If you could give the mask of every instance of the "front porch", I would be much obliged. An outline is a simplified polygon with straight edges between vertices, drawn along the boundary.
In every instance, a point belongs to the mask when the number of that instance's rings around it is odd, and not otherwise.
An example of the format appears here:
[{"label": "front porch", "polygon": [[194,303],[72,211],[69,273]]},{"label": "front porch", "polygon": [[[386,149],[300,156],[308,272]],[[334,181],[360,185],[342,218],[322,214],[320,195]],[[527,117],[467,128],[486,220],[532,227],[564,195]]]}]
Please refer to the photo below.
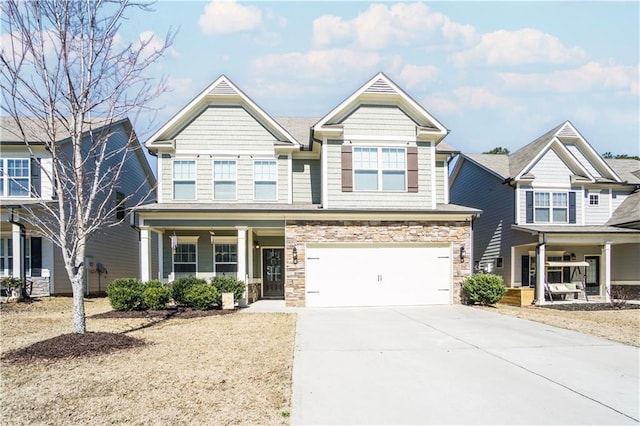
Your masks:
[{"label": "front porch", "polygon": [[194,276],[208,281],[217,276],[233,276],[245,283],[246,289],[241,305],[249,304],[261,299],[284,300],[285,269],[284,250],[285,246],[284,227],[273,226],[269,227],[244,225],[228,226],[214,225],[206,227],[196,227],[174,220],[171,226],[155,226],[141,227],[141,280],[157,279],[167,284],[181,277]]}]

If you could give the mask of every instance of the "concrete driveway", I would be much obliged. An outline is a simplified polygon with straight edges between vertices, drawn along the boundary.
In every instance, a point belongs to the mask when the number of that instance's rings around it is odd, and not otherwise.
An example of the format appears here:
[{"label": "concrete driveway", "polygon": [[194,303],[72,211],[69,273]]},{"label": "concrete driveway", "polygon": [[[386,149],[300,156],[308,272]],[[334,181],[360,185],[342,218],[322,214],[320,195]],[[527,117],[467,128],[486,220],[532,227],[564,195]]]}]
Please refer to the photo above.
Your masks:
[{"label": "concrete driveway", "polygon": [[292,424],[307,424],[639,424],[639,349],[567,330],[458,305],[413,307],[318,309],[299,309],[293,375]]}]

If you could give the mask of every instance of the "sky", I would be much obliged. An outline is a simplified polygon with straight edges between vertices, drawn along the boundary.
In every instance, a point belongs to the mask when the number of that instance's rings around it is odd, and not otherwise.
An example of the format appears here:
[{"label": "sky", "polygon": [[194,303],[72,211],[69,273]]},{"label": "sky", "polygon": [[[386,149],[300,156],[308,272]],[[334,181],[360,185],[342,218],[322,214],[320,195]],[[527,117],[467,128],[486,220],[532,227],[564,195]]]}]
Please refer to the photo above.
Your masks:
[{"label": "sky", "polygon": [[174,42],[165,56],[148,70],[150,77],[166,76],[170,90],[155,102],[158,111],[140,116],[135,124],[142,142],[223,73],[271,116],[322,117],[381,70],[450,130],[446,141],[463,152],[478,153],[500,146],[514,151],[568,119],[599,153],[640,155],[639,25],[640,2],[407,2],[239,2],[214,0],[209,2],[160,1],[153,6],[154,11],[130,13],[119,34],[124,40],[152,39],[151,47],[171,30],[176,31]]}]

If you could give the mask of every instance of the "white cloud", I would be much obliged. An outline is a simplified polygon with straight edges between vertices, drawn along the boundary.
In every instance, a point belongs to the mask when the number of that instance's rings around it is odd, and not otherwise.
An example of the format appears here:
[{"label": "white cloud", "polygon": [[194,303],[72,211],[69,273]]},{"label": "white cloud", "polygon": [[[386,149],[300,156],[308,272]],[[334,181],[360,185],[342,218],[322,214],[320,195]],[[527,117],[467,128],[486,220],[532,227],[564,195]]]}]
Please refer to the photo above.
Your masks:
[{"label": "white cloud", "polygon": [[564,46],[558,38],[535,29],[525,28],[517,31],[501,30],[483,35],[479,44],[470,49],[451,55],[449,59],[456,66],[462,67],[475,64],[498,65],[515,65],[541,63],[561,64],[570,63],[584,59],[587,55],[582,48],[576,47],[571,48]]},{"label": "white cloud", "polygon": [[213,0],[205,6],[204,14],[199,17],[199,24],[204,34],[208,35],[224,33],[230,33],[248,31],[252,30],[260,26],[262,22],[262,13],[256,6],[244,6],[239,4],[234,0]]},{"label": "white cloud", "polygon": [[429,65],[425,66],[420,66],[408,64],[402,68],[399,79],[400,81],[406,89],[411,89],[432,81],[438,77],[440,71],[438,67]]},{"label": "white cloud", "polygon": [[507,98],[491,92],[487,88],[481,87],[469,87],[467,86],[454,89],[453,92],[459,106],[466,109],[493,109],[505,106],[508,104]]},{"label": "white cloud", "polygon": [[381,70],[392,72],[399,69],[402,61],[399,56],[385,56],[374,53],[348,49],[330,49],[326,50],[312,50],[306,53],[294,52],[282,54],[273,54],[260,57],[254,60],[253,65],[255,69],[260,70],[260,74],[272,74],[276,79],[283,76],[317,82],[316,80],[331,81],[342,75],[367,73],[372,74]]},{"label": "white cloud", "polygon": [[604,66],[596,62],[590,62],[580,67],[573,69],[556,71],[548,73],[532,73],[528,74],[506,73],[500,73],[499,77],[504,81],[506,89],[541,92],[546,91],[564,93],[589,92],[596,90],[617,90],[623,93],[634,95],[638,95],[639,91],[638,77],[640,70],[639,66]]},{"label": "white cloud", "polygon": [[350,20],[345,20],[340,17],[332,15],[325,15],[318,18],[313,22],[314,43],[319,46],[326,46],[344,42],[353,41],[356,46],[373,50],[395,45],[419,45],[427,47],[431,44],[439,45],[448,44],[453,42],[467,44],[476,38],[476,32],[472,26],[455,23],[447,16],[437,12],[431,12],[424,3],[396,3],[389,7],[385,4],[373,4],[366,10],[356,17]]}]

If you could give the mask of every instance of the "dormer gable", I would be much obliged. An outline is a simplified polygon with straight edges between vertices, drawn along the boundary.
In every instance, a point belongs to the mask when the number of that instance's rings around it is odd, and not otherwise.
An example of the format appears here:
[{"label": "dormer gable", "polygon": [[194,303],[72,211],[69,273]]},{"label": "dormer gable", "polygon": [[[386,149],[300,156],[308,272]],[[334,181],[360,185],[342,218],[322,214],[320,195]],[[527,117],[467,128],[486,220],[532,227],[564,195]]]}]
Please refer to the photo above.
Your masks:
[{"label": "dormer gable", "polygon": [[268,132],[272,135],[280,149],[290,149],[299,150],[301,145],[290,133],[246,95],[230,80],[223,74],[198,95],[146,141],[145,145],[149,150],[168,149],[174,149],[174,138],[197,117],[210,107],[229,108],[241,108],[254,119]]},{"label": "dormer gable", "polygon": [[415,131],[412,137],[424,140],[432,140],[437,144],[447,135],[448,130],[427,111],[383,73],[378,73],[350,96],[332,110],[316,123],[313,129],[317,139],[324,137],[341,137],[344,132],[344,123],[348,118],[358,114],[358,111],[364,108],[383,107],[388,108],[388,114],[400,117],[404,116],[408,120],[412,121]]},{"label": "dormer gable", "polygon": [[563,162],[573,175],[572,180],[577,181],[600,182],[623,182],[620,178],[569,121],[567,121],[520,149],[510,156],[510,164],[511,174],[515,180],[529,180],[536,177],[532,171],[543,158],[550,159],[550,157],[544,157],[549,154],[550,150]]}]

